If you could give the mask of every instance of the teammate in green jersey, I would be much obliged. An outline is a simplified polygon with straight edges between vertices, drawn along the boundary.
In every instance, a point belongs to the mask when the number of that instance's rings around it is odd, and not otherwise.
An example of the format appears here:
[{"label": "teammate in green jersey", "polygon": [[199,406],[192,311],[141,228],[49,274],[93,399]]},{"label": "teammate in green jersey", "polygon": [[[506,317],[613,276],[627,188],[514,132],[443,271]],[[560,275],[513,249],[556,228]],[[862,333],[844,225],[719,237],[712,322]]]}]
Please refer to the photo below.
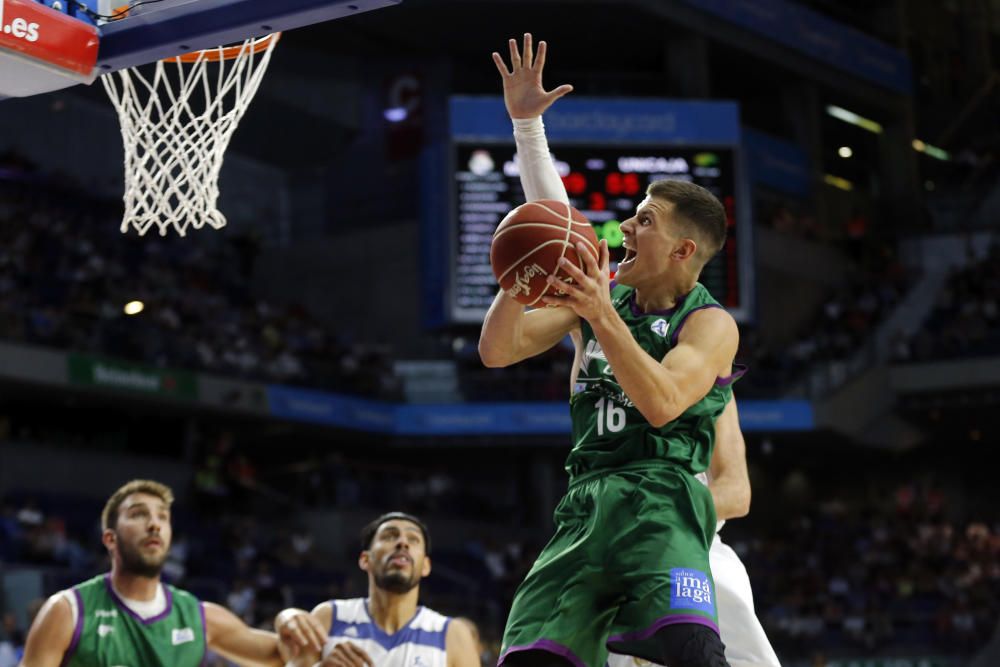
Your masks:
[{"label": "teammate in green jersey", "polygon": [[22,667],[198,667],[207,648],[242,665],[284,665],[277,635],[249,628],[235,615],[221,606],[197,600],[194,595],[160,582],[160,574],[170,548],[172,532],[170,510],[174,494],[166,485],[147,480],[133,480],[114,492],[102,511],[102,541],[111,556],[111,572],[94,578],[50,597],[36,618],[28,635]]},{"label": "teammate in green jersey", "polygon": [[[579,374],[571,401],[573,447],[567,460],[570,487],[555,511],[556,532],[517,591],[507,624],[500,661],[509,667],[602,666],[610,649],[674,667],[714,667],[727,664],[718,631],[714,588],[707,555],[715,532],[716,515],[710,491],[695,478],[707,469],[712,456],[716,421],[732,398],[733,362],[739,339],[735,322],[698,281],[703,266],[725,245],[727,220],[721,203],[705,189],[683,181],[658,181],[651,184],[635,215],[621,224],[626,254],[612,286],[608,281],[608,247],[602,242],[598,262],[581,247],[584,269],[563,264],[573,283],[560,285],[566,296],[544,298],[547,307],[529,311],[505,294],[498,294],[484,321],[479,351],[486,366],[505,366],[550,349],[569,332],[580,331]],[[521,137],[542,132],[540,116],[569,86],[546,92],[540,83],[546,48],[540,43],[536,59],[527,34],[523,56],[511,39],[511,68],[494,53],[518,141],[519,161],[551,165],[547,150],[522,151]],[[527,182],[525,191],[531,201],[535,184]]]}]

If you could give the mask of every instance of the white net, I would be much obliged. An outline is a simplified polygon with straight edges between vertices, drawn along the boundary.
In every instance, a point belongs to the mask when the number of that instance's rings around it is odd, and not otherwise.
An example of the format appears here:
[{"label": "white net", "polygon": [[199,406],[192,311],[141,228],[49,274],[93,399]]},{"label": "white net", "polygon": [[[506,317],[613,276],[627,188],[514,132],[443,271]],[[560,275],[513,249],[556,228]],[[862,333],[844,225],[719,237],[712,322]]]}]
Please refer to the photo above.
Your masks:
[{"label": "white net", "polygon": [[217,229],[226,225],[226,218],[217,208],[219,176],[228,144],[238,124],[258,89],[279,36],[272,35],[258,39],[249,39],[240,46],[211,49],[158,62],[147,73],[133,67],[103,76],[102,82],[119,115],[125,155],[125,214],[120,228],[123,233],[132,228],[142,235],[155,225],[163,236],[172,228],[183,237],[189,227],[198,229],[207,224]]}]

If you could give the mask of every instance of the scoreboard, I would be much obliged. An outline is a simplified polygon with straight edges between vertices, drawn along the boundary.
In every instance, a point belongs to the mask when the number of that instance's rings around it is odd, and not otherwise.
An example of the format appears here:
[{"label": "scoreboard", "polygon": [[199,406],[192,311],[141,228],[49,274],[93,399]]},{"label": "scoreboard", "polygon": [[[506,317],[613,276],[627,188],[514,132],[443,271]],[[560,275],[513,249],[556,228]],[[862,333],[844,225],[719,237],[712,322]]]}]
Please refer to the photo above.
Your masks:
[{"label": "scoreboard", "polygon": [[[598,237],[608,241],[613,269],[624,254],[619,224],[633,215],[650,182],[664,178],[686,180],[703,186],[719,198],[726,210],[728,230],[726,247],[702,271],[701,282],[741,322],[752,314],[753,287],[749,207],[740,159],[740,135],[737,104],[729,102],[692,102],[657,100],[614,100],[570,97],[558,101],[543,117],[554,163],[573,205],[590,220]],[[425,241],[426,295],[430,324],[480,324],[498,289],[489,262],[489,248],[496,226],[510,210],[524,202],[511,124],[500,97],[454,97],[450,99],[447,138],[433,161],[428,160],[425,179],[437,181],[424,212],[426,238],[441,240],[442,247]]]},{"label": "scoreboard", "polygon": [[[739,242],[736,232],[736,199],[734,151],[730,149],[665,148],[661,146],[550,146],[556,166],[572,204],[590,220],[599,239],[605,239],[611,252],[612,270],[624,254],[619,224],[634,214],[650,182],[661,179],[681,179],[701,185],[717,196],[726,208],[729,236],[723,250],[702,272],[701,281],[727,309],[740,306]],[[459,321],[480,320],[498,290],[489,262],[490,241],[497,225],[509,210],[525,202],[514,147],[462,142],[454,146],[454,196],[452,201],[454,259],[453,264],[453,312]]]}]

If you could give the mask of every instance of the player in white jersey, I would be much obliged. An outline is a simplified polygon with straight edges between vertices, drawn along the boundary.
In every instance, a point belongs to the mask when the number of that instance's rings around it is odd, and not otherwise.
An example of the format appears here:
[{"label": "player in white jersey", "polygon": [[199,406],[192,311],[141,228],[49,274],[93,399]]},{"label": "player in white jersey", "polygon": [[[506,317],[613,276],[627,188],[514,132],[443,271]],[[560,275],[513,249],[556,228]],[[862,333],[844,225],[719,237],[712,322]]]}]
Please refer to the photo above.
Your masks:
[{"label": "player in white jersey", "polygon": [[309,613],[298,609],[286,609],[277,616],[275,624],[282,636],[295,636],[304,648],[299,657],[291,663],[297,667],[311,667],[321,659],[324,667],[479,667],[479,659],[469,626],[418,604],[420,580],[431,573],[430,537],[426,526],[415,516],[393,511],[376,519],[362,531],[362,549],[358,562],[360,569],[368,573],[369,597],[323,602]]},{"label": "player in white jersey", "polygon": [[[745,460],[745,445],[737,418],[733,421],[717,427],[717,445],[708,475],[699,476],[712,492],[716,505],[723,508],[723,513],[716,512],[720,518],[709,554],[710,565],[716,585],[716,599],[719,611],[720,635],[726,647],[725,653],[731,667],[780,667],[778,659],[755,612],[752,589],[746,568],[735,551],[721,540],[719,533],[727,517],[727,494],[740,493],[738,487],[744,483],[749,494],[749,482]],[[608,667],[622,667],[614,662]],[[616,659],[626,656],[611,656]],[[735,416],[735,398],[733,406]]]},{"label": "player in white jersey", "polygon": [[[719,539],[718,532],[725,519],[743,516],[749,512],[750,487],[745,458],[745,446],[734,397],[716,423],[716,442],[708,476],[701,480],[709,486],[720,521],[709,553],[711,570],[715,581],[721,638],[725,646],[725,657],[732,667],[780,667],[779,662],[754,611],[752,592],[746,569],[735,552]],[[562,85],[547,93],[541,83],[545,58],[545,42],[540,42],[538,57],[524,60],[532,64],[508,69],[499,54],[494,53],[493,58],[501,75],[506,106],[513,120],[520,177],[527,201],[550,199],[569,203],[568,195],[552,161],[544,131],[541,115],[555,101],[572,90],[572,86]],[[635,667],[637,659],[630,656],[611,654],[608,667]],[[581,361],[581,342],[574,337],[577,353],[570,384],[572,390]],[[530,34],[525,34],[523,53],[530,53],[532,48]]]}]

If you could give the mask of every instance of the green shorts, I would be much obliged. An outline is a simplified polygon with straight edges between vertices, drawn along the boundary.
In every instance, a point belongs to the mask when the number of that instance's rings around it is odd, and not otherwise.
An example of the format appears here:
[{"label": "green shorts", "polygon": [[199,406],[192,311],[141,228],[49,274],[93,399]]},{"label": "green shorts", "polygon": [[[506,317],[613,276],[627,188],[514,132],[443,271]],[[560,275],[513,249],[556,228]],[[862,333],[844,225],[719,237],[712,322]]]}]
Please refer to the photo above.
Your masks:
[{"label": "green shorts", "polygon": [[718,631],[714,584],[709,567],[709,549],[715,533],[716,517],[710,491],[691,474],[655,461],[644,461],[628,467],[581,476],[573,481],[555,511],[556,534],[541,552],[516,594],[506,626],[499,665],[513,652],[538,649],[558,654],[578,667],[604,667],[609,649],[654,661],[660,657],[650,638],[663,626],[678,623],[697,623]]}]

